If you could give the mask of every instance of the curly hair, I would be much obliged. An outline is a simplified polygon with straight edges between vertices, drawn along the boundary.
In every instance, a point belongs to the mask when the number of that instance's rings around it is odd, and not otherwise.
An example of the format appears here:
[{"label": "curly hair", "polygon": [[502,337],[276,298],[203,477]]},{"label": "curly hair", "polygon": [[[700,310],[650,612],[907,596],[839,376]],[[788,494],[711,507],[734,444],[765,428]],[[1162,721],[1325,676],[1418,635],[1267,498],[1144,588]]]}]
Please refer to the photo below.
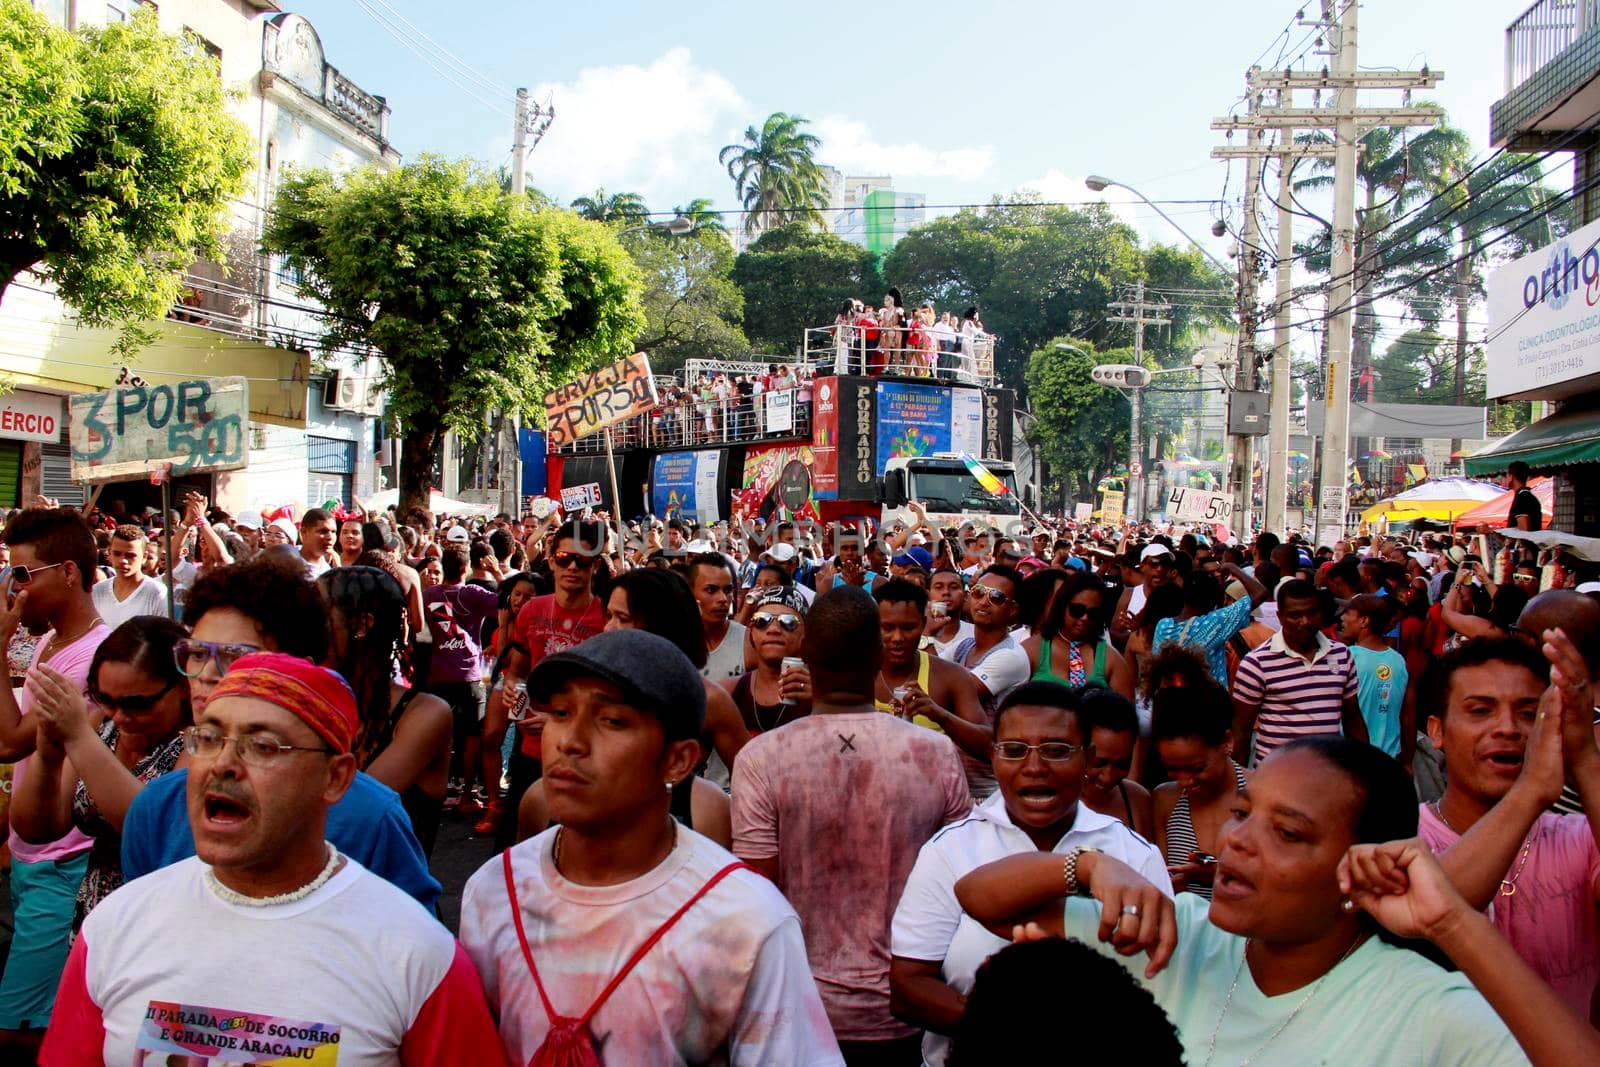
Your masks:
[{"label": "curly hair", "polygon": [[205,569],[187,594],[184,606],[184,621],[192,630],[207,612],[218,609],[233,609],[250,619],[279,651],[321,663],[326,654],[329,634],[325,603],[316,586],[307,578],[303,563],[293,551],[267,551],[243,563]]},{"label": "curly hair", "polygon": [[1190,648],[1170,642],[1158,653],[1147,661],[1144,677],[1141,681],[1141,693],[1147,701],[1152,700],[1156,691],[1167,686],[1175,678],[1181,679],[1181,684],[1190,687],[1216,684],[1202,655]]},{"label": "curly hair", "polygon": [[333,667],[348,680],[355,695],[360,722],[351,748],[361,766],[366,766],[390,742],[394,725],[390,713],[390,683],[402,661],[406,643],[406,599],[398,581],[376,567],[358,565],[331,569],[318,578],[318,585],[348,635],[343,654]]}]

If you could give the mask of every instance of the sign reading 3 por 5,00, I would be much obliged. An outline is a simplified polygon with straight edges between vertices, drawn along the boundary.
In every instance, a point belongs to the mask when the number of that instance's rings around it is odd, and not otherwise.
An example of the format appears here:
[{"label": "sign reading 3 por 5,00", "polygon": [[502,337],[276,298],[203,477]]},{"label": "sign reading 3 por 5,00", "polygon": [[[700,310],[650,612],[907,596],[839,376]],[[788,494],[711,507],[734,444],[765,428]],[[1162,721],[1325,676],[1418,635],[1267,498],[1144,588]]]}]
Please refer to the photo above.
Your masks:
[{"label": "sign reading 3 por 5,00", "polygon": [[237,469],[247,466],[248,386],[243,376],[188,380],[156,386],[129,386],[71,397],[71,474],[78,481],[109,481],[144,477],[170,464],[173,475]]}]

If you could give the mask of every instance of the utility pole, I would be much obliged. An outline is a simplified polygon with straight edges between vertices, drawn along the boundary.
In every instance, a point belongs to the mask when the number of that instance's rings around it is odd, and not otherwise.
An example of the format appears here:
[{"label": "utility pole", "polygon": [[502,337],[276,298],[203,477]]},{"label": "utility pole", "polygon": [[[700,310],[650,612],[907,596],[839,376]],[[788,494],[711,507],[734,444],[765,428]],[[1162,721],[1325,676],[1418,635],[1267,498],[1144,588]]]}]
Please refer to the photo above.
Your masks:
[{"label": "utility pole", "polygon": [[[1258,205],[1264,159],[1253,151],[1245,159],[1244,219],[1241,238],[1238,307],[1240,325],[1237,337],[1234,394],[1227,405],[1231,422],[1234,396],[1241,392],[1254,391],[1256,382],[1256,359],[1255,336],[1258,313],[1259,258],[1261,238],[1258,216]],[[1232,456],[1229,472],[1230,488],[1234,499],[1232,525],[1241,544],[1248,543],[1252,532],[1251,511],[1253,500],[1253,436],[1242,433],[1232,433]],[[1255,126],[1248,131],[1249,148],[1263,148],[1264,129]],[[1248,89],[1249,114],[1253,116],[1261,103],[1261,93],[1252,85]]]},{"label": "utility pole", "polygon": [[[1274,343],[1273,347],[1264,528],[1283,537],[1286,533],[1289,416],[1291,401],[1290,319],[1293,251],[1293,216],[1289,208],[1294,157],[1286,153],[1277,156],[1279,213],[1276,256]],[[1286,130],[1280,133],[1280,147],[1287,149],[1293,144],[1292,131]]]},{"label": "utility pole", "polygon": [[[1306,24],[1324,28],[1333,47],[1333,65],[1319,72],[1251,71],[1252,101],[1256,87],[1279,89],[1278,105],[1255,108],[1247,117],[1214,119],[1212,129],[1274,129],[1286,131],[1332,129],[1335,172],[1328,324],[1328,352],[1325,402],[1327,406],[1321,449],[1322,480],[1315,534],[1318,545],[1331,545],[1344,536],[1349,444],[1351,322],[1354,291],[1355,181],[1359,138],[1373,126],[1426,126],[1438,122],[1437,110],[1409,107],[1409,90],[1434,87],[1444,77],[1441,71],[1360,71],[1357,62],[1357,0],[1322,0],[1322,20]],[[1401,89],[1407,92],[1404,107],[1358,107],[1359,89]],[[1334,91],[1334,106],[1293,107],[1292,94],[1297,89]],[[1280,234],[1279,304],[1287,301],[1288,290],[1283,287],[1282,239]],[[1283,338],[1274,359],[1286,361],[1287,339]],[[1287,419],[1287,411],[1275,405],[1272,414]],[[1214,150],[1214,155],[1239,150]],[[1240,153],[1258,151],[1254,145]]]},{"label": "utility pole", "polygon": [[517,88],[516,93],[516,107],[514,123],[514,135],[512,155],[511,195],[519,198],[525,196],[526,184],[526,173],[525,168],[528,151],[527,138],[530,131],[529,97],[527,88]]},{"label": "utility pole", "polygon": [[[1134,301],[1113,301],[1107,308],[1114,313],[1105,319],[1112,323],[1132,323],[1135,327],[1135,365],[1143,369],[1144,330],[1147,325],[1171,325],[1170,304],[1165,301],[1145,301],[1145,281],[1141,278],[1136,284]],[[1127,510],[1126,515],[1130,521],[1140,521],[1144,516],[1143,465],[1145,457],[1143,444],[1142,391],[1136,387],[1130,391],[1132,410]],[[1156,312],[1153,317],[1146,312]]]}]

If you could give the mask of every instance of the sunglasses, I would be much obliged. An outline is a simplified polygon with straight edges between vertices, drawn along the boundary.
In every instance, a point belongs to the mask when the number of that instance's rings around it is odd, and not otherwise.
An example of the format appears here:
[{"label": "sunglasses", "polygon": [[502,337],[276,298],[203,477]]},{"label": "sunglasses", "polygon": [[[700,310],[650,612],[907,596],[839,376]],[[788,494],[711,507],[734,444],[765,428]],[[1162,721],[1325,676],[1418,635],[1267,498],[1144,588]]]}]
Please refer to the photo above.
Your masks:
[{"label": "sunglasses", "polygon": [[90,687],[85,694],[96,706],[108,711],[120,711],[130,714],[136,714],[149,711],[179,684],[176,680],[169,683],[161,690],[154,694],[136,695],[129,695],[114,697],[101,691],[96,687]]},{"label": "sunglasses", "polygon": [[1536,583],[1540,578],[1536,575],[1518,573],[1512,575],[1513,581],[1521,583]]},{"label": "sunglasses", "polygon": [[1003,605],[1012,599],[1009,593],[981,585],[973,585],[968,591],[968,596],[981,601],[985,600],[997,606]]},{"label": "sunglasses", "polygon": [[225,674],[239,658],[262,650],[257,646],[245,643],[223,643],[186,639],[177,642],[174,646],[174,660],[179,671],[189,678],[197,677],[203,672],[208,662],[215,662],[218,674]]},{"label": "sunglasses", "polygon": [[775,622],[787,633],[795,633],[801,625],[801,620],[798,616],[786,614],[778,614],[770,612],[759,612],[751,616],[749,624],[753,629],[764,630],[768,628]]},{"label": "sunglasses", "polygon": [[30,567],[19,565],[12,566],[10,572],[12,586],[24,587],[30,584],[36,574],[59,567],[63,567],[64,563],[57,563],[49,565]]},{"label": "sunglasses", "polygon": [[1068,614],[1075,619],[1082,619],[1089,615],[1093,609],[1087,605],[1075,602],[1069,602],[1066,607]]},{"label": "sunglasses", "polygon": [[552,565],[564,568],[573,567],[586,570],[592,568],[595,562],[595,557],[573,552],[556,552],[551,554],[550,558]]}]

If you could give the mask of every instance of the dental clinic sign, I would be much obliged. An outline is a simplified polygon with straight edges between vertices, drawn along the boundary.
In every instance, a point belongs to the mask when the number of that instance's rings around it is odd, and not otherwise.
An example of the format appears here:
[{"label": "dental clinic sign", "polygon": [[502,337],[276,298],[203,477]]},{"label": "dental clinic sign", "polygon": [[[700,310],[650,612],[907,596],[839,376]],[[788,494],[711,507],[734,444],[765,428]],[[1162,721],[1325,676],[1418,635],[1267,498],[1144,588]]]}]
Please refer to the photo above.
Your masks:
[{"label": "dental clinic sign", "polygon": [[1487,396],[1492,399],[1559,398],[1600,387],[1600,221],[1584,227],[1545,248],[1504,265],[1489,278],[1488,293]]}]

